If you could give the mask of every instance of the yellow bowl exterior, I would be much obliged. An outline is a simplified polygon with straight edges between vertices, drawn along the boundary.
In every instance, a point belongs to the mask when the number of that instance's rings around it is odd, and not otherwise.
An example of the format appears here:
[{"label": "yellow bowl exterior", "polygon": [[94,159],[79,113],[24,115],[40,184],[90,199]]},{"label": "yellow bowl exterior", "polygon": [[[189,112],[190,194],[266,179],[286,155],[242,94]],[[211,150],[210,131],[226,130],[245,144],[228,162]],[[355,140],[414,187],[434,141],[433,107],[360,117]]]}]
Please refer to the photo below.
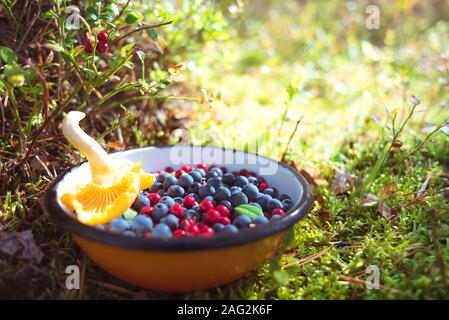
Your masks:
[{"label": "yellow bowl exterior", "polygon": [[151,251],[127,249],[104,244],[74,235],[75,240],[88,256],[102,268],[114,276],[131,284],[153,290],[169,292],[186,292],[214,288],[229,283],[242,277],[259,266],[263,262],[278,248],[282,241],[285,231],[266,238],[242,245],[223,248],[191,251]]}]

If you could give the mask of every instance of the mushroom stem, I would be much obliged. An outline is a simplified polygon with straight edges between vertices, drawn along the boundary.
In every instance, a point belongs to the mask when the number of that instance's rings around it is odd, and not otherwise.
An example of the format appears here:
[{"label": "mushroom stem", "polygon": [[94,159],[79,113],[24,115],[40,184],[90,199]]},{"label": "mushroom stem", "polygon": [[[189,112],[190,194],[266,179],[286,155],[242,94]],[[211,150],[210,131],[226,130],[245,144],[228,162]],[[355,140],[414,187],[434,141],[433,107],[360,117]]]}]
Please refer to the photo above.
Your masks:
[{"label": "mushroom stem", "polygon": [[114,170],[107,158],[107,153],[93,138],[88,135],[80,128],[79,123],[85,116],[85,113],[77,111],[72,111],[67,114],[62,123],[62,131],[67,140],[75,146],[88,160],[91,170],[93,182],[103,185],[109,184],[113,182],[114,174]]}]

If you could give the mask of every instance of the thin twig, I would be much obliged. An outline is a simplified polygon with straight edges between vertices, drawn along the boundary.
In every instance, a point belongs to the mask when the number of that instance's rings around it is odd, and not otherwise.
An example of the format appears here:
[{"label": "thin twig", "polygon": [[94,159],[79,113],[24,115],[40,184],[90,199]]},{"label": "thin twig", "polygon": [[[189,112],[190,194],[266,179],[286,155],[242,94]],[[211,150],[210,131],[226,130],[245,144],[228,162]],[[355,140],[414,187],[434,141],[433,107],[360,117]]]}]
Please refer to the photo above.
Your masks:
[{"label": "thin twig", "polygon": [[168,22],[164,22],[157,24],[151,25],[147,25],[131,31],[120,37],[119,37],[112,42],[116,43],[134,33],[137,32],[148,29],[155,28],[167,25],[172,23],[172,21],[166,21]]},{"label": "thin twig", "polygon": [[291,134],[287,143],[284,151],[281,158],[281,162],[284,162],[285,160],[286,155],[289,148],[290,144],[294,137],[296,133],[300,123],[302,121],[303,117],[302,115],[301,118],[296,122],[295,127]]}]

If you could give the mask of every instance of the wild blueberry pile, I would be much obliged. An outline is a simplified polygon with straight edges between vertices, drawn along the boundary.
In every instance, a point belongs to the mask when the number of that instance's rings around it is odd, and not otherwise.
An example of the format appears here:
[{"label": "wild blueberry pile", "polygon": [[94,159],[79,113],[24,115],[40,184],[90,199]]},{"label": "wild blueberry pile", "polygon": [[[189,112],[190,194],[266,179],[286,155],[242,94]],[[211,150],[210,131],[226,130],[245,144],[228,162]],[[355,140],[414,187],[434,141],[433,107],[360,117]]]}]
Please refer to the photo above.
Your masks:
[{"label": "wild blueberry pile", "polygon": [[[107,225],[97,225],[98,228],[112,232],[134,237],[169,239],[173,237],[211,237],[218,233],[237,233],[244,228],[254,228],[260,225],[282,218],[294,204],[288,195],[280,194],[276,188],[271,188],[263,178],[245,169],[236,172],[228,173],[226,167],[208,166],[200,162],[195,168],[185,165],[175,172],[170,166],[163,171],[155,171],[156,181],[152,186],[138,195],[132,207],[125,212],[122,217],[117,218]],[[256,212],[256,214],[246,214],[238,208],[250,208],[249,213]]]}]

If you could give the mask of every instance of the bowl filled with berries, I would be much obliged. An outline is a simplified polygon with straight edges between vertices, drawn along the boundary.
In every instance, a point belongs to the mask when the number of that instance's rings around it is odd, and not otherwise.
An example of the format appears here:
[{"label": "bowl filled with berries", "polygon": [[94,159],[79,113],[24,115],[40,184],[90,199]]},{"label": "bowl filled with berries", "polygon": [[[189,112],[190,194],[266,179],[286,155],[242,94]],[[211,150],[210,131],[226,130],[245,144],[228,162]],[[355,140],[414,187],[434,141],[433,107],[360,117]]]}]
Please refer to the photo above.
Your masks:
[{"label": "bowl filled with berries", "polygon": [[211,288],[223,285],[243,277],[269,258],[280,246],[284,238],[297,222],[311,210],[313,199],[309,185],[299,173],[287,165],[254,153],[217,147],[184,145],[136,148],[108,155],[97,143],[80,129],[78,123],[83,117],[82,113],[69,114],[63,124],[63,131],[68,140],[85,155],[88,161],[73,167],[55,180],[46,197],[46,209],[55,221],[71,235],[86,254],[105,271],[131,284],[150,289],[169,292],[185,292]]}]

